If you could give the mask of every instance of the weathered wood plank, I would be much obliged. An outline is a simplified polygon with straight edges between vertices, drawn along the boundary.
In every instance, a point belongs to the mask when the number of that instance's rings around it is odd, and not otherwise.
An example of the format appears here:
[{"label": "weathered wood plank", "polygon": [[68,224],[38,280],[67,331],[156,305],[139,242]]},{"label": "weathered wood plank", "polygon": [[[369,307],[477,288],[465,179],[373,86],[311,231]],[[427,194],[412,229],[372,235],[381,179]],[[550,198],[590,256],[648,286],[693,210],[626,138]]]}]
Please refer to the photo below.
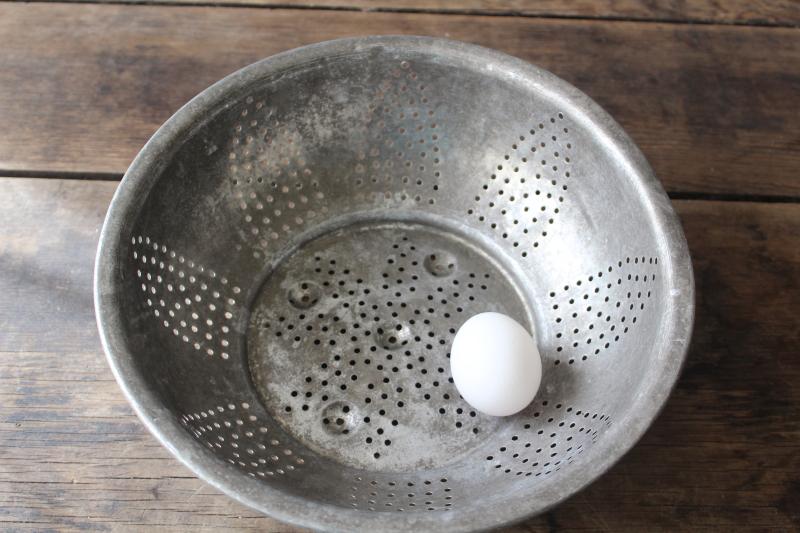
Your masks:
[{"label": "weathered wood plank", "polygon": [[267,7],[286,7],[348,9],[356,9],[374,11],[394,11],[508,15],[548,17],[591,18],[641,20],[706,22],[736,24],[763,24],[795,26],[800,24],[800,4],[787,0],[730,0],[721,3],[713,0],[704,0],[688,2],[676,0],[604,0],[590,1],[584,0],[565,2],[557,0],[538,0],[534,2],[526,0],[203,0],[165,0],[177,3],[207,3],[217,5],[253,5]]},{"label": "weathered wood plank", "polygon": [[[94,250],[104,212],[116,183],[61,180],[0,179],[0,386],[0,528],[106,529],[110,528],[175,530],[206,529],[287,531],[291,528],[244,508],[199,481],[150,437],[131,411],[108,370],[96,334],[90,294]],[[677,201],[677,207],[686,229],[696,269],[698,292],[697,328],[687,367],[671,400],[653,428],[624,460],[591,487],[548,514],[511,529],[518,532],[546,530],[667,531],[707,528],[721,530],[789,530],[800,524],[800,359],[796,358],[800,335],[800,205]]]},{"label": "weathered wood plank", "polygon": [[451,37],[496,48],[541,65],[580,87],[610,111],[635,138],[669,190],[684,192],[800,196],[800,121],[796,120],[796,97],[800,92],[800,32],[794,29],[424,14],[235,8],[0,3],[0,170],[13,173],[60,172],[121,174],[155,128],[192,96],[231,71],[276,52],[311,42],[352,35],[406,33]]},{"label": "weathered wood plank", "polygon": [[92,260],[106,208],[117,185],[113,182],[0,179],[0,320],[0,529],[30,527],[62,530],[157,527],[172,530],[227,528],[291,531],[287,527],[238,505],[196,479],[146,432],[121,395],[102,354],[93,319],[92,292]]}]

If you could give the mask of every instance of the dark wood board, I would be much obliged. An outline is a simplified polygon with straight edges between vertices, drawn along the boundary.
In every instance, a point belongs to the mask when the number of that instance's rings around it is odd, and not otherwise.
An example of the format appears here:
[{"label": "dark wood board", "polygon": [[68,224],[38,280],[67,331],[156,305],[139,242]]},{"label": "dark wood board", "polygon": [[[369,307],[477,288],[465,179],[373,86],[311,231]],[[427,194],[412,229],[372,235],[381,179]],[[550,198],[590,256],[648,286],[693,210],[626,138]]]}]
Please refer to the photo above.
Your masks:
[{"label": "dark wood board", "polygon": [[[246,509],[195,478],[147,433],[126,403],[105,362],[95,329],[91,295],[93,256],[103,216],[117,183],[103,181],[0,179],[0,501],[0,529],[112,530],[242,530],[291,531],[290,527]],[[697,326],[687,366],[667,407],[640,443],[616,466],[592,486],[549,513],[508,531],[561,531],[792,530],[800,527],[800,342],[800,205],[742,202],[675,201],[690,243],[697,279]]]},{"label": "dark wood board", "polygon": [[[677,0],[574,0],[392,0],[200,0],[160,0],[165,2],[224,5],[251,5],[263,7],[287,7],[310,8],[347,9],[353,10],[485,14],[519,16],[643,20],[737,24],[774,25],[797,26],[800,22],[800,3],[789,0],[729,0],[722,2],[711,0],[700,0],[688,2]],[[130,0],[109,0],[125,2]]]},{"label": "dark wood board", "polygon": [[800,30],[789,28],[670,24],[592,20],[563,20],[542,18],[228,7],[25,3],[0,3],[0,173],[16,175],[85,175],[118,177],[154,130],[188,99],[224,75],[270,54],[312,42],[351,35],[406,33],[442,36],[474,42],[511,53],[549,69],[591,95],[621,123],[642,148],[668,190],[676,193],[800,197],[800,123],[797,119],[797,96],[800,92]]}]

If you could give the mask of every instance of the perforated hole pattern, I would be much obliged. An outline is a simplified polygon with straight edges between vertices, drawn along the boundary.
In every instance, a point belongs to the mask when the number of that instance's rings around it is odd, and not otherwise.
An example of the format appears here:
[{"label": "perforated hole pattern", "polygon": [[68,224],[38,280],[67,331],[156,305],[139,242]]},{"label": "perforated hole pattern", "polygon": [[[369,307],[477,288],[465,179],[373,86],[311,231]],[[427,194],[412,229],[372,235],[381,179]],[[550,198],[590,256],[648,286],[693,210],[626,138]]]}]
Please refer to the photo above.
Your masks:
[{"label": "perforated hole pattern", "polygon": [[[396,470],[418,468],[432,460],[444,462],[483,439],[481,432],[494,427],[495,421],[478,413],[461,399],[450,376],[449,349],[458,327],[466,318],[480,311],[493,310],[519,315],[524,308],[501,273],[440,233],[413,227],[362,227],[334,233],[304,247],[272,274],[255,303],[249,331],[252,373],[268,407],[290,432],[299,430],[306,442],[316,444],[321,452],[339,455],[348,462],[372,469],[377,463]],[[366,249],[383,258],[383,264],[363,264],[359,259]],[[293,294],[312,290],[315,295],[297,305]],[[296,364],[298,352],[304,355],[302,367]]]}]

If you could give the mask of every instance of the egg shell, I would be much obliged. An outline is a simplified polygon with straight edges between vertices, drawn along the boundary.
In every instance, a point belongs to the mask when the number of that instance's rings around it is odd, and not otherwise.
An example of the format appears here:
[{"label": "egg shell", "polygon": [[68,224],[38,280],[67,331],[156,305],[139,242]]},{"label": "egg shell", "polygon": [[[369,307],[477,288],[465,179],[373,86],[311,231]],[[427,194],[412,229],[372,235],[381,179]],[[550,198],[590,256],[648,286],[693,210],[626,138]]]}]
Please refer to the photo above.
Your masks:
[{"label": "egg shell", "polygon": [[486,312],[471,317],[460,327],[453,341],[450,360],[453,380],[461,396],[472,406],[483,413],[494,416],[509,416],[522,410],[533,400],[540,386],[542,374],[541,358],[535,340],[518,322],[504,314],[493,312]]}]

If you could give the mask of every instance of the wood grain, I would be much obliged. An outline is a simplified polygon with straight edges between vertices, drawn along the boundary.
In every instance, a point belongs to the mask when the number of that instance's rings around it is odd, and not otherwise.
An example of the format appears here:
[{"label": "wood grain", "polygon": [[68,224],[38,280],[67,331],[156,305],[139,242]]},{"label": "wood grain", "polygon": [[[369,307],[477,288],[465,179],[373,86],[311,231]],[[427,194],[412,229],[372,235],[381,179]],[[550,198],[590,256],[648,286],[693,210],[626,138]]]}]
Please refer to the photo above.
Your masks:
[{"label": "wood grain", "polygon": [[[800,526],[800,358],[796,357],[800,334],[800,205],[736,202],[677,201],[694,260],[698,289],[697,327],[687,367],[663,414],[634,450],[600,480],[553,511],[508,531],[562,531],[791,530]],[[179,531],[208,529],[286,531],[293,529],[240,506],[196,479],[149,436],[128,407],[107,367],[96,335],[90,294],[94,251],[103,214],[116,185],[112,182],[16,179],[0,179],[0,371],[0,529],[49,528],[60,530],[154,529]]]},{"label": "wood grain", "polygon": [[[286,7],[352,9],[375,11],[393,11],[509,15],[546,17],[593,18],[611,19],[706,22],[736,24],[762,24],[796,26],[800,23],[800,4],[790,0],[729,0],[722,2],[711,0],[701,0],[689,2],[677,0],[574,0],[570,1],[552,0],[324,0],[199,0],[159,0],[178,3],[225,5],[250,5],[266,7]],[[109,0],[125,2],[130,0]]]},{"label": "wood grain", "polygon": [[16,175],[74,173],[119,175],[158,126],[183,103],[219,78],[262,57],[307,43],[352,35],[407,33],[451,37],[500,49],[545,67],[581,88],[607,109],[636,140],[670,192],[800,197],[800,131],[796,103],[800,88],[800,32],[794,29],[451,15],[174,6],[0,3],[0,170]]}]

